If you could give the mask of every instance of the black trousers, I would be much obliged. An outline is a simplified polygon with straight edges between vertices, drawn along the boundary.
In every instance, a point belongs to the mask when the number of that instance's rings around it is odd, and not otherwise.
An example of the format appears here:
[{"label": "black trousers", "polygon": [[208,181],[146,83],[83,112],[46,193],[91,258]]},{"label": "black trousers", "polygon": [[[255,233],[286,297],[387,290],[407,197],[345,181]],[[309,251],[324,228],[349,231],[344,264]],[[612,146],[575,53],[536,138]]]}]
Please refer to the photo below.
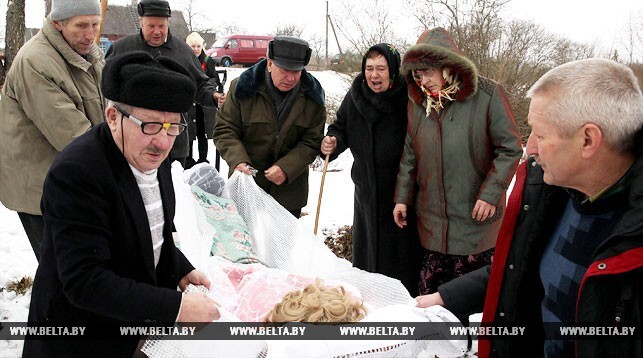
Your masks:
[{"label": "black trousers", "polygon": [[[189,153],[184,168],[188,169],[198,163],[207,162],[208,144],[208,140],[206,136],[204,108],[200,105],[196,104],[194,106],[194,118],[189,119],[190,128],[189,147]],[[197,139],[198,151],[198,160],[195,161],[193,157],[194,140]]]},{"label": "black trousers", "polygon": [[302,207],[298,209],[292,210],[288,210],[295,218],[299,219],[301,216]]},{"label": "black trousers", "polygon": [[39,215],[34,215],[25,213],[17,212],[32,247],[34,253],[38,262],[40,262],[40,247],[44,232],[44,221],[43,216]]}]

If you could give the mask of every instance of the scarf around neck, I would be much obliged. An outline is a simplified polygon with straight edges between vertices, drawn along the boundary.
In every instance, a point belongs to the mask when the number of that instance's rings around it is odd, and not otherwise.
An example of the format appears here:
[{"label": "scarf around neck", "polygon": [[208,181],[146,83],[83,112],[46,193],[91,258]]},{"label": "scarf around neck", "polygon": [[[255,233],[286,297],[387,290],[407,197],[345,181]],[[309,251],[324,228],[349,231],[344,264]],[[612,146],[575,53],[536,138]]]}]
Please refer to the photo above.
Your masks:
[{"label": "scarf around neck", "polygon": [[282,126],[291,110],[302,81],[299,81],[293,89],[287,92],[283,92],[277,89],[274,85],[268,69],[266,67],[265,74],[265,79],[267,91],[275,107],[276,113],[278,131],[281,130]]}]

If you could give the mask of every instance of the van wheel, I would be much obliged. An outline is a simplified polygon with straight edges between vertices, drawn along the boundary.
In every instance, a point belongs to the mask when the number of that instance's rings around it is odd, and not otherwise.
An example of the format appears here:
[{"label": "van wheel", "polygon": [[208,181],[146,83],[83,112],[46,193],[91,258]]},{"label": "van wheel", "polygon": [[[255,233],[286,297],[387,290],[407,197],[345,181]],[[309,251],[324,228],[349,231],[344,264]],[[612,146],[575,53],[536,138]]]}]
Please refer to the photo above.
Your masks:
[{"label": "van wheel", "polygon": [[230,67],[232,64],[232,62],[230,58],[223,58],[221,61],[222,66],[225,67]]}]

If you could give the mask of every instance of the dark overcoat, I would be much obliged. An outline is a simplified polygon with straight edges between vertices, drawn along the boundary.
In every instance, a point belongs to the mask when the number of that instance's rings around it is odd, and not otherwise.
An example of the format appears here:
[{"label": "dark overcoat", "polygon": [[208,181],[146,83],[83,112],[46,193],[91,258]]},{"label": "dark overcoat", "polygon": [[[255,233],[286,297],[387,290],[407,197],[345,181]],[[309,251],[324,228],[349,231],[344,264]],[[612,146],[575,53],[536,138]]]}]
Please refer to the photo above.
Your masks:
[{"label": "dark overcoat", "polygon": [[[506,192],[523,153],[518,132],[507,96],[498,83],[478,75],[477,68],[458,48],[445,30],[439,28],[426,31],[419,39],[417,44],[409,48],[404,55],[401,71],[408,84],[409,97],[408,134],[399,169],[395,199],[398,204],[415,204],[421,245],[427,250],[450,255],[472,255],[486,251],[494,247],[504,212]],[[434,109],[427,112],[427,96],[413,77],[413,70],[426,69],[431,67],[446,68],[459,83],[457,92],[452,95],[453,101],[444,100],[445,106],[439,113]],[[482,200],[496,207],[495,215],[481,222],[471,217],[477,200]]]},{"label": "dark overcoat", "polygon": [[[107,123],[102,123],[70,144],[55,160],[45,180],[42,207],[45,225],[40,264],[35,277],[29,314],[29,323],[62,323],[79,326],[101,323],[140,322],[174,322],[178,316],[182,294],[177,289],[178,281],[194,268],[181,252],[175,247],[172,236],[175,201],[169,162],[165,161],[158,171],[165,224],[163,231],[164,240],[158,265],[154,267],[152,240],[146,211],[136,180],[128,163],[116,145]],[[134,336],[117,340],[79,341],[25,340],[24,357],[101,356],[132,356],[140,337]]]},{"label": "dark overcoat", "polygon": [[[187,116],[189,129],[189,140],[193,141],[198,138],[196,121],[204,120],[205,138],[211,139],[213,134],[215,118],[218,106],[216,102],[214,107],[204,107],[197,103],[194,103]],[[210,84],[214,85],[217,89],[222,91],[224,85],[222,84],[216,69],[214,60],[210,56],[206,56],[204,51],[197,57],[203,70],[209,78]]]},{"label": "dark overcoat", "polygon": [[404,80],[399,76],[394,80],[392,88],[382,93],[375,93],[368,88],[363,75],[358,74],[338,110],[336,121],[330,125],[326,135],[337,137],[337,147],[330,159],[334,159],[347,149],[351,150],[354,160],[351,172],[351,176],[355,185],[354,202],[354,214],[352,231],[353,247],[353,266],[369,271],[380,273],[401,280],[412,295],[417,294],[422,251],[417,234],[413,209],[409,210],[408,226],[401,230],[393,221],[394,195],[397,174],[405,140],[407,120],[407,92]]},{"label": "dark overcoat", "polygon": [[[258,185],[289,211],[303,208],[307,203],[309,188],[308,184],[309,166],[318,155],[323,135],[326,116],[324,91],[320,83],[304,69],[301,74],[299,89],[295,96],[291,109],[280,128],[278,128],[276,111],[274,103],[269,95],[265,79],[267,60],[262,60],[242,73],[238,78],[232,80],[226,99],[221,109],[217,112],[213,137],[215,145],[230,168],[229,175],[233,173],[238,164],[247,163],[258,170],[255,179]],[[287,176],[287,181],[279,186],[271,182],[264,176],[264,171],[274,165],[279,166]]]}]

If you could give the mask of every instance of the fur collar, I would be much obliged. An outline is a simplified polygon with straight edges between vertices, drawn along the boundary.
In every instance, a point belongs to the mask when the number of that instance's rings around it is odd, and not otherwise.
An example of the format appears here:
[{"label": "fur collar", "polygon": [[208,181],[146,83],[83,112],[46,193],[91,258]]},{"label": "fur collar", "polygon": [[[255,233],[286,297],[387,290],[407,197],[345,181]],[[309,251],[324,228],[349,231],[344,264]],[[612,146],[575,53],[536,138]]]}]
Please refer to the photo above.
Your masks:
[{"label": "fur collar", "polygon": [[[265,86],[264,75],[267,65],[267,60],[264,59],[259,62],[242,73],[239,78],[235,92],[235,97],[240,100],[246,99],[254,96]],[[325,93],[319,81],[312,76],[304,69],[302,72],[300,82],[301,82],[300,91],[313,100],[321,106],[325,106]]]},{"label": "fur collar", "polygon": [[382,93],[375,93],[369,88],[363,75],[360,72],[353,81],[350,91],[351,98],[356,108],[363,117],[368,120],[378,120],[387,116],[393,113],[405,112],[405,107],[408,100],[406,88],[404,80],[399,75],[394,79],[392,88]]},{"label": "fur collar", "polygon": [[412,74],[412,70],[417,69],[422,69],[430,67],[446,67],[450,68],[453,75],[457,75],[461,84],[460,89],[455,97],[455,101],[463,101],[475,95],[478,89],[478,74],[476,66],[467,58],[463,55],[449,35],[447,31],[441,28],[425,31],[420,37],[417,44],[408,49],[403,58],[401,73],[405,77],[409,90],[409,98],[415,103],[420,105],[424,102],[425,96],[420,87],[416,84]]}]

